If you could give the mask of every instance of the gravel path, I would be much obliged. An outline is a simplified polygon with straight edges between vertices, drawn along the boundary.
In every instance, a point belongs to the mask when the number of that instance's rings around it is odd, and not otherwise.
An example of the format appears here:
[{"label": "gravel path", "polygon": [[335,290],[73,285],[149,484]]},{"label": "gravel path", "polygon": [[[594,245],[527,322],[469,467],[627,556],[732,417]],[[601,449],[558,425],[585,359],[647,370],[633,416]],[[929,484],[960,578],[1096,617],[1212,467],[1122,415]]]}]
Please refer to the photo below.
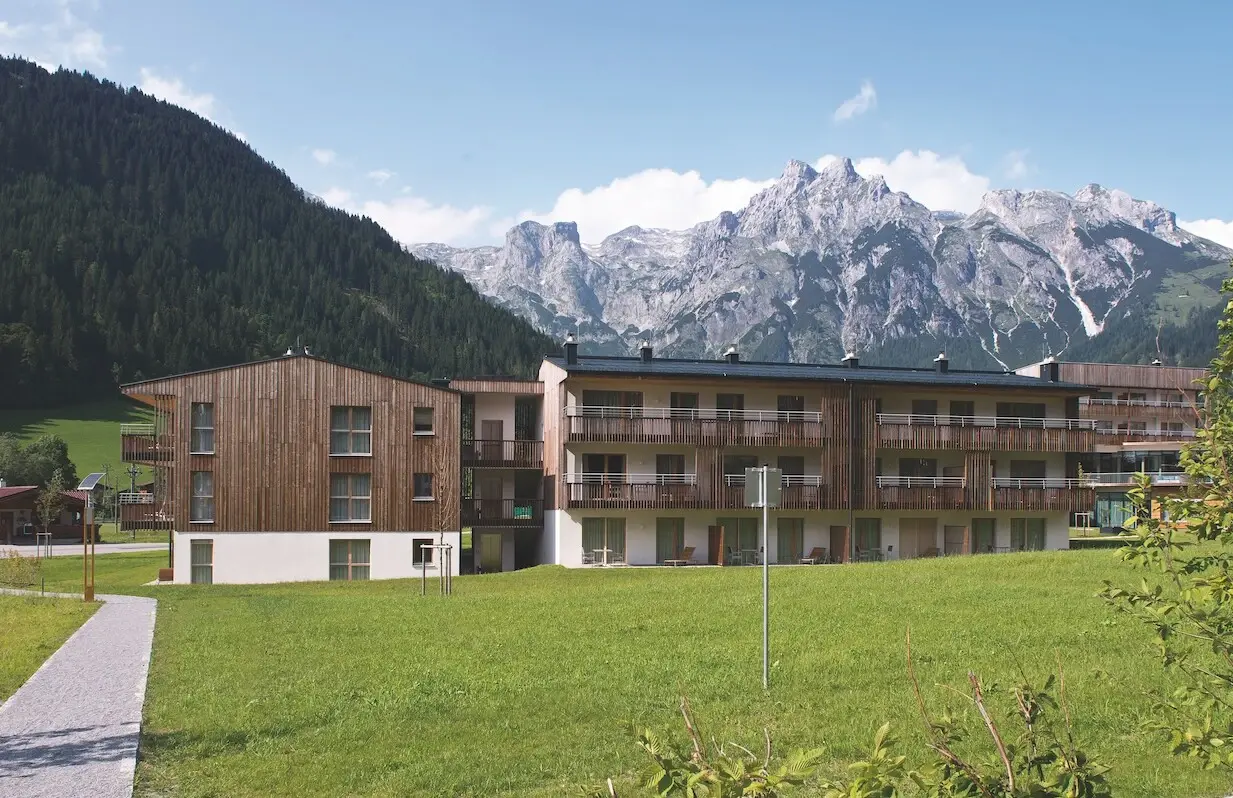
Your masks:
[{"label": "gravel path", "polygon": [[155,599],[100,595],[104,603],[0,709],[0,796],[7,798],[131,798],[155,619]]}]

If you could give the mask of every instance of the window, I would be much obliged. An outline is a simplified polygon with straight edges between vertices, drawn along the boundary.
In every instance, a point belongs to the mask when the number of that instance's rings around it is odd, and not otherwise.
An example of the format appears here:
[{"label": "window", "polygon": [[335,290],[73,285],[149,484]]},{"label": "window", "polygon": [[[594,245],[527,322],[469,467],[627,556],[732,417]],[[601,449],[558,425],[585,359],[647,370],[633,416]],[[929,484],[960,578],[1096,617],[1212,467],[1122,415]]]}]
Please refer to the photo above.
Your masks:
[{"label": "window", "polygon": [[331,410],[330,454],[335,455],[371,455],[372,418],[371,407],[355,407],[335,406]]},{"label": "window", "polygon": [[779,395],[777,401],[777,407],[780,421],[798,421],[803,419],[803,415],[805,408],[805,397],[797,395]]},{"label": "window", "polygon": [[214,403],[192,403],[190,410],[191,429],[190,440],[190,454],[213,454],[215,449]]},{"label": "window", "polygon": [[1010,477],[1013,479],[1042,479],[1046,477],[1046,461],[1040,460],[1010,460]]},{"label": "window", "polygon": [[790,456],[784,455],[778,457],[777,465],[779,469],[785,477],[800,476],[804,475],[804,456]]},{"label": "window", "polygon": [[[670,396],[670,407],[675,410],[688,411],[696,411],[699,407],[699,395],[695,393],[672,392]],[[680,413],[672,413],[673,416],[682,416],[693,417],[697,412],[684,412]]]},{"label": "window", "polygon": [[1184,431],[1184,424],[1180,422],[1167,422],[1162,425],[1167,433],[1174,434],[1182,434]]},{"label": "window", "polygon": [[937,400],[927,399],[914,399],[912,402],[912,413],[911,424],[933,424],[937,415],[938,405]]},{"label": "window", "polygon": [[804,518],[781,518],[777,518],[777,550],[776,563],[798,563],[803,555],[803,540]]},{"label": "window", "polygon": [[433,490],[433,474],[429,473],[415,473],[413,476],[413,496],[414,500],[430,500],[434,497]]},{"label": "window", "polygon": [[899,461],[899,475],[902,477],[937,477],[938,461],[931,458],[927,459],[923,458],[901,458]]},{"label": "window", "polygon": [[434,409],[430,407],[415,407],[413,413],[413,435],[434,435]]},{"label": "window", "polygon": [[612,482],[623,483],[625,479],[625,456],[613,454],[583,454],[583,480],[587,482]]},{"label": "window", "polygon": [[744,394],[719,393],[716,397],[717,418],[722,419],[730,420],[743,418],[744,402]]},{"label": "window", "polygon": [[583,390],[582,403],[585,408],[584,415],[591,415],[603,417],[641,417],[641,409],[643,405],[643,392],[630,392],[591,390]]},{"label": "window", "polygon": [[881,550],[881,518],[876,518],[855,518],[856,548],[858,553]]},{"label": "window", "polygon": [[1146,433],[1147,429],[1147,422],[1141,421],[1133,421],[1129,423],[1129,431],[1133,433]]},{"label": "window", "polygon": [[658,454],[656,458],[656,469],[657,481],[662,484],[684,483],[685,465],[685,456],[680,454]]},{"label": "window", "polygon": [[329,540],[329,580],[334,581],[355,581],[368,580],[370,576],[370,541],[366,539],[356,540]]},{"label": "window", "polygon": [[430,538],[412,538],[413,566],[431,566],[434,561],[434,549],[425,547],[434,545],[434,540]]},{"label": "window", "polygon": [[1045,403],[998,402],[996,406],[997,426],[1010,426],[1043,427],[1043,420],[1046,414],[1046,407]]},{"label": "window", "polygon": [[996,539],[996,518],[974,518],[972,522],[972,553],[991,553],[995,551]]},{"label": "window", "polygon": [[329,519],[331,523],[366,522],[371,521],[371,474],[332,474],[330,478],[330,500]]},{"label": "window", "polygon": [[724,477],[741,477],[740,481],[729,479],[727,481],[734,484],[744,484],[743,480],[746,469],[758,467],[758,457],[754,455],[725,455],[722,462]]},{"label": "window", "polygon": [[1011,518],[1011,549],[1017,551],[1036,551],[1045,549],[1046,523],[1044,518]]},{"label": "window", "polygon": [[213,472],[207,471],[197,471],[191,473],[192,492],[190,508],[190,522],[199,523],[213,523],[215,519],[215,508]]},{"label": "window", "polygon": [[190,545],[190,583],[195,584],[212,584],[213,548],[213,541],[209,539],[193,539]]},{"label": "window", "polygon": [[656,564],[662,564],[667,560],[681,558],[684,545],[684,518],[657,518],[656,523]]},{"label": "window", "polygon": [[971,419],[975,416],[975,405],[974,401],[961,401],[951,400],[949,408],[949,413],[950,417],[949,422],[952,425],[967,425],[972,423]]},{"label": "window", "polygon": [[625,562],[625,518],[583,518],[582,523],[582,544],[584,552],[592,556],[595,563],[610,563]]},{"label": "window", "polygon": [[753,564],[757,562],[760,521],[757,517],[746,517],[742,518],[717,518],[717,525],[722,528],[725,562],[732,564],[736,563]]}]

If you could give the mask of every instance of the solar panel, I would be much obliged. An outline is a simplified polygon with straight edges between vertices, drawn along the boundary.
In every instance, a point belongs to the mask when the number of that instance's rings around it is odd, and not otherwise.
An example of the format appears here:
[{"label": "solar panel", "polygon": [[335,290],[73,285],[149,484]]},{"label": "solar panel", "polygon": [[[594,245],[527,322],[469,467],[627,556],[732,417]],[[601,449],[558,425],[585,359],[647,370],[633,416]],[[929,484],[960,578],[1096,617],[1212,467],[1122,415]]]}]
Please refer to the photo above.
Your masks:
[{"label": "solar panel", "polygon": [[92,491],[104,477],[106,473],[102,472],[96,472],[87,475],[81,482],[76,490]]}]

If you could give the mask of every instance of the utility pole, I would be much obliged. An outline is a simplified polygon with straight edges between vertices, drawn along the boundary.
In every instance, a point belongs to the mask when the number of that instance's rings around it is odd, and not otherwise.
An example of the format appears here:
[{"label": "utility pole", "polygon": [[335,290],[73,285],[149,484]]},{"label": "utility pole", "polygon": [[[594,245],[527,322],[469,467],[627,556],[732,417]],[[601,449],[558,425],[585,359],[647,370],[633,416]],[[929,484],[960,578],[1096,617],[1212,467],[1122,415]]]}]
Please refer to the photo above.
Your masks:
[{"label": "utility pole", "polygon": [[783,474],[781,469],[774,469],[765,465],[759,468],[745,469],[745,496],[747,506],[760,507],[762,511],[761,549],[763,564],[762,596],[763,600],[762,613],[762,681],[764,689],[769,689],[769,669],[770,665],[769,642],[769,507],[779,507]]}]

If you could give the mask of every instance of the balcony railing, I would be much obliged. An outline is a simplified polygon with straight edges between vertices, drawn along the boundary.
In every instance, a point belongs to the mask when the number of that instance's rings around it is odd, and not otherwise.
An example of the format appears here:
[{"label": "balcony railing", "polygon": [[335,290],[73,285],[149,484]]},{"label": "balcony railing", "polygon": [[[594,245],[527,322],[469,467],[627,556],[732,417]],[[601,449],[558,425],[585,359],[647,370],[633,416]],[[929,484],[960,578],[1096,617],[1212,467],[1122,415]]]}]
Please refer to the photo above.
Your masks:
[{"label": "balcony railing", "polygon": [[153,423],[126,423],[120,425],[122,456],[123,462],[162,462],[171,460],[174,452],[171,437],[166,435],[159,435]]},{"label": "balcony railing", "polygon": [[565,408],[567,440],[572,442],[667,443],[707,446],[745,445],[750,446],[819,446],[825,441],[825,422],[821,413],[798,411],[742,410],[584,406],[572,405]]},{"label": "balcony railing", "polygon": [[463,440],[461,451],[461,462],[464,467],[518,468],[543,469],[543,442],[526,440]]},{"label": "balcony railing", "polygon": [[1097,442],[1105,442],[1108,438],[1120,442],[1180,441],[1193,439],[1195,435],[1194,429],[1173,430],[1151,430],[1109,426],[1101,423],[1096,429],[1097,437]]},{"label": "balcony railing", "polygon": [[653,509],[698,508],[703,506],[695,474],[593,474],[584,473],[568,475],[566,481],[566,503],[569,508],[588,509]]},{"label": "balcony railing", "polygon": [[991,482],[993,495],[992,507],[996,510],[1053,511],[1089,511],[1095,503],[1095,490],[1086,478],[993,478]]},{"label": "balcony railing", "polygon": [[[782,479],[779,509],[796,510],[825,509],[835,504],[821,476],[815,475],[783,475]],[[718,509],[738,509],[747,507],[745,499],[745,474],[731,474],[724,477],[718,504],[713,505]]]},{"label": "balcony railing", "polygon": [[878,487],[898,487],[911,488],[930,487],[934,488],[947,487],[956,487],[963,488],[966,484],[966,478],[961,476],[941,477],[915,476],[880,476],[876,478]]},{"label": "balcony railing", "polygon": [[1098,486],[1129,485],[1134,483],[1142,474],[1146,474],[1151,480],[1152,484],[1161,485],[1182,485],[1189,484],[1189,479],[1186,473],[1178,471],[1156,471],[1152,472],[1101,472],[1085,474],[1084,477],[1090,484]]},{"label": "balcony railing", "polygon": [[119,531],[146,530],[171,530],[174,525],[174,518],[156,498],[153,493],[131,492],[118,493],[119,513]]},{"label": "balcony railing", "polygon": [[928,510],[966,509],[971,503],[965,490],[967,482],[965,477],[889,476],[878,476],[876,480],[877,488],[877,505],[879,509]]},{"label": "balcony railing", "polygon": [[1087,451],[1096,441],[1096,422],[1090,419],[939,415],[881,413],[877,415],[878,431],[878,445],[885,448],[912,449],[981,449],[1021,451]]},{"label": "balcony railing", "polygon": [[461,520],[463,525],[489,527],[540,527],[543,522],[543,502],[539,499],[499,499],[463,498],[461,509]]}]

